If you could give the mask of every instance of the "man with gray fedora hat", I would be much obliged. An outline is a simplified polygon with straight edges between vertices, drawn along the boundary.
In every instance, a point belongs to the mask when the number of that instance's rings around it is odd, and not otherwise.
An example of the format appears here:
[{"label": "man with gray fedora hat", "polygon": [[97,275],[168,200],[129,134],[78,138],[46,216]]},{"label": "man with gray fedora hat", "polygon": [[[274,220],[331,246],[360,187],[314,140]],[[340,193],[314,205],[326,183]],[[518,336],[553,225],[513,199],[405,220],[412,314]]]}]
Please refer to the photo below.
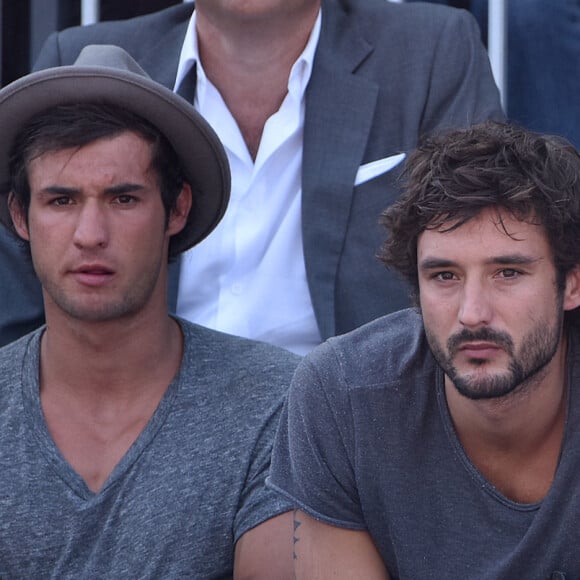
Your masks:
[{"label": "man with gray fedora hat", "polygon": [[208,330],[167,314],[167,262],[205,238],[220,221],[229,200],[230,174],[224,150],[211,128],[185,100],[150,79],[125,51],[113,46],[92,46],[85,48],[74,65],[31,74],[0,90],[0,184],[0,220],[27,247],[42,288],[47,324],[0,350],[0,578],[287,578],[291,567],[291,505],[265,487],[272,442],[285,392],[298,357],[272,346]]},{"label": "man with gray fedora hat", "polygon": [[[272,343],[303,355],[328,337],[347,332],[368,321],[409,305],[409,288],[397,276],[384,270],[375,256],[383,239],[377,217],[399,197],[400,161],[425,133],[503,116],[489,64],[474,18],[467,12],[429,4],[397,3],[380,0],[198,0],[175,5],[159,12],[125,20],[78,27],[50,35],[38,58],[35,69],[71,64],[86,44],[116,43],[126,49],[156,82],[187,96],[220,137],[232,168],[232,200],[222,221],[209,236],[171,265],[169,277],[169,309],[185,318],[211,328]],[[0,269],[26,290],[12,309],[0,308],[0,345],[39,325],[44,317],[35,282],[24,267],[12,271],[4,265],[14,249],[0,240]],[[6,291],[7,279],[0,280],[0,298]]]}]

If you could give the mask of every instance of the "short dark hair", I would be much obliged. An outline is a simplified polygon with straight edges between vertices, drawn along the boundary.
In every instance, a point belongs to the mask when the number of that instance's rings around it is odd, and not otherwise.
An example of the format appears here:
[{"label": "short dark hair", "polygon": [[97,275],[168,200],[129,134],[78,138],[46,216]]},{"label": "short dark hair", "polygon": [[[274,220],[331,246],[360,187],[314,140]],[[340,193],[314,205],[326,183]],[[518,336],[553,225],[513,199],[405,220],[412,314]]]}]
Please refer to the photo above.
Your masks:
[{"label": "short dark hair", "polygon": [[391,233],[378,255],[384,264],[397,270],[411,285],[414,292],[418,294],[417,243],[419,235],[427,229],[453,230],[476,216],[486,207],[504,211],[518,219],[543,226],[551,248],[560,285],[569,271],[580,264],[580,155],[571,144],[562,138],[538,134],[512,124],[487,122],[482,124],[425,139],[409,157],[403,175],[405,186],[402,196],[381,214],[381,222]]},{"label": "short dark hair", "polygon": [[[59,105],[33,117],[21,130],[12,145],[9,163],[11,181],[9,186],[16,202],[27,217],[30,204],[30,188],[28,170],[30,162],[37,157],[46,153],[69,148],[80,148],[102,138],[107,138],[129,131],[138,135],[151,145],[151,167],[157,176],[167,224],[171,213],[174,209],[185,180],[181,164],[173,148],[163,134],[148,121],[121,107],[113,104],[85,104]],[[169,257],[174,258],[176,254],[170,240]],[[7,224],[15,234],[14,224]],[[29,242],[22,240],[25,246],[29,250]]]}]

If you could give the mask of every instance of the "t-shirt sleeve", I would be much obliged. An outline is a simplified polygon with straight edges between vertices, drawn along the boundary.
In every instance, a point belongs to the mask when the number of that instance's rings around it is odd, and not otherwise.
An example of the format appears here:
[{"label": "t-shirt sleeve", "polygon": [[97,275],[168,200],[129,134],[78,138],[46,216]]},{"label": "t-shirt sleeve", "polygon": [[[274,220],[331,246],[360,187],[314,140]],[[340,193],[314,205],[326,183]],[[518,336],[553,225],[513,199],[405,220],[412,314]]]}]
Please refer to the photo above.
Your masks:
[{"label": "t-shirt sleeve", "polygon": [[359,501],[353,464],[354,436],[350,403],[344,379],[340,371],[340,365],[331,346],[326,343],[305,359],[298,367],[291,386],[287,403],[282,414],[272,458],[272,466],[268,485],[289,499],[298,507],[313,517],[332,525],[358,530],[366,529]]},{"label": "t-shirt sleeve", "polygon": [[[247,397],[239,410],[238,416],[246,421],[252,422],[251,432],[255,435],[253,442],[247,442],[253,447],[238,508],[234,520],[234,543],[247,531],[269,519],[293,509],[293,504],[287,499],[266,486],[266,478],[270,469],[272,448],[285,397],[284,395],[274,397],[271,393],[267,395],[249,392]],[[279,376],[270,377],[273,390],[279,392],[281,384],[286,390],[291,374],[290,367],[295,368],[286,362],[279,369]],[[264,412],[256,413],[256,409],[263,409],[265,396],[271,401],[271,405]]]}]

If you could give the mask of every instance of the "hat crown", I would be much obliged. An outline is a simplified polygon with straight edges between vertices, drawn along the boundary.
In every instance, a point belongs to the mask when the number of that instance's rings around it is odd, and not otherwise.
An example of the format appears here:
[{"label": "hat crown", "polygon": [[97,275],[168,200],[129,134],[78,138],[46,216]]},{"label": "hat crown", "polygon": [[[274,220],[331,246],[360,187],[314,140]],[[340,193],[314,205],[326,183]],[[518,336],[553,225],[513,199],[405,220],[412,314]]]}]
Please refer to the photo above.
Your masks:
[{"label": "hat crown", "polygon": [[79,67],[84,67],[91,66],[111,68],[135,74],[149,79],[150,77],[134,59],[126,51],[119,47],[114,45],[88,45],[82,49],[76,60],[72,66]]}]

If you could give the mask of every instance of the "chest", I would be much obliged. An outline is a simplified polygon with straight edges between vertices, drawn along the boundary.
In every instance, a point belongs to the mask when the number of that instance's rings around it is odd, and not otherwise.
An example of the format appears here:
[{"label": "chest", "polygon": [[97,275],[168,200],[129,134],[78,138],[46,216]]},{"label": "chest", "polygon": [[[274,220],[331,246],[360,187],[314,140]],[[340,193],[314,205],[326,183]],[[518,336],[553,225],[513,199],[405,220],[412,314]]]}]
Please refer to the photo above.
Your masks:
[{"label": "chest", "polygon": [[[492,478],[472,462],[460,445],[444,427],[437,413],[432,417],[414,418],[415,407],[399,422],[395,416],[392,425],[380,425],[378,418],[372,431],[357,429],[356,443],[352,450],[363,518],[393,578],[427,578],[437,569],[437,578],[472,577],[494,579],[550,577],[554,571],[563,571],[572,578],[580,574],[580,563],[575,555],[574,532],[580,513],[580,496],[573,491],[578,487],[574,474],[580,467],[580,456],[568,440],[558,467],[547,468],[543,465],[511,466],[513,477]],[[523,501],[514,501],[506,491],[525,489],[529,480],[535,480],[537,485]],[[505,464],[499,471],[504,474]]]},{"label": "chest", "polygon": [[62,410],[52,412],[45,412],[45,417],[48,429],[56,446],[66,461],[82,479],[90,490],[96,493],[100,490],[116,466],[126,454],[143,430],[151,416],[140,414],[127,417],[104,419],[88,415],[64,416]]},{"label": "chest", "polygon": [[104,487],[97,493],[90,493],[76,471],[41,431],[31,429],[25,414],[0,427],[0,435],[5,445],[0,450],[0,522],[0,573],[7,578],[122,577],[128,569],[138,578],[181,577],[227,577],[231,574],[234,520],[240,500],[247,460],[242,450],[223,460],[228,451],[227,442],[209,447],[202,445],[194,424],[185,432],[173,427],[170,418],[148,426],[119,461]]},{"label": "chest", "polygon": [[99,397],[89,399],[71,396],[59,389],[51,389],[49,384],[42,388],[40,400],[44,420],[48,435],[62,456],[69,465],[82,479],[92,492],[97,493],[102,487],[112,472],[140,436],[155,413],[165,392],[165,388],[145,390],[138,399],[108,399],[104,393]]}]

